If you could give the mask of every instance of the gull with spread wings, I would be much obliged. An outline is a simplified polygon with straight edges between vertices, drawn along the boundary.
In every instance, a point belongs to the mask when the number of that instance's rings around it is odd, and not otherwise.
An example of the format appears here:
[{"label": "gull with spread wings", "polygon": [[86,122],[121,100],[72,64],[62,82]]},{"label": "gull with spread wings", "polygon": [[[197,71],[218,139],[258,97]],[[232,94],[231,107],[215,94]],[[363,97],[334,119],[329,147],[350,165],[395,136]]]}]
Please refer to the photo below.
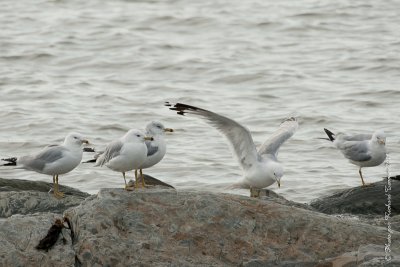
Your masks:
[{"label": "gull with spread wings", "polygon": [[205,119],[210,125],[214,127],[227,138],[235,154],[244,173],[244,178],[241,182],[234,185],[235,188],[259,189],[267,187],[276,182],[280,188],[280,181],[283,174],[283,169],[282,164],[277,161],[277,154],[280,146],[294,134],[298,127],[298,123],[296,118],[292,117],[286,119],[267,141],[257,150],[250,133],[244,126],[233,120],[213,112],[196,107],[180,103],[173,104],[166,102],[165,106],[169,106],[171,110],[177,111],[179,115],[191,114],[199,116]]}]

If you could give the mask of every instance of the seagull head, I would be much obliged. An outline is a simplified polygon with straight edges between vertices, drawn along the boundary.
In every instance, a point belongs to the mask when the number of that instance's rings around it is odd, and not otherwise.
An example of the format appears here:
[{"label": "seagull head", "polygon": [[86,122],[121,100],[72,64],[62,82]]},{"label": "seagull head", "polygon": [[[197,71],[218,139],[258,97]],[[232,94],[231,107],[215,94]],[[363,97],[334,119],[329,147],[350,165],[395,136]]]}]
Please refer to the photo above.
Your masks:
[{"label": "seagull head", "polygon": [[158,135],[163,134],[166,132],[173,132],[173,129],[169,128],[165,128],[163,124],[161,122],[157,121],[151,121],[146,127],[146,131],[152,135]]},{"label": "seagull head", "polygon": [[144,143],[146,140],[151,141],[153,140],[153,138],[145,135],[142,131],[134,129],[131,129],[126,133],[124,137],[126,141],[137,143]]},{"label": "seagull head", "polygon": [[378,143],[378,144],[385,145],[386,143],[386,136],[383,130],[379,130],[375,131],[372,137],[372,140]]},{"label": "seagull head", "polygon": [[277,162],[273,161],[269,162],[269,168],[270,176],[277,182],[279,189],[281,185],[281,179],[283,175],[283,168],[281,164]]},{"label": "seagull head", "polygon": [[64,144],[67,146],[75,146],[80,147],[84,144],[89,144],[89,141],[83,137],[84,136],[78,133],[71,133],[67,135],[64,141]]}]

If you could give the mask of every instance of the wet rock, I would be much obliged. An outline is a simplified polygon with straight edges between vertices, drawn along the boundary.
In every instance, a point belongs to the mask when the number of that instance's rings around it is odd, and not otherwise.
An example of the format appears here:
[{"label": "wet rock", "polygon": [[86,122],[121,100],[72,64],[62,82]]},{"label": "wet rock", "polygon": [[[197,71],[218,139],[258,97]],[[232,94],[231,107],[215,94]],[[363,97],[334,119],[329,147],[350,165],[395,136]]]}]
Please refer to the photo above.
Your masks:
[{"label": "wet rock", "polygon": [[[166,183],[156,178],[146,174],[143,174],[143,176],[146,186],[161,186],[168,187],[174,189],[174,187],[173,186]],[[128,185],[130,187],[134,187],[135,182],[133,180],[129,180]]]},{"label": "wet rock", "polygon": [[[291,266],[301,263],[313,266],[317,263],[328,264],[325,259],[334,257],[350,251],[358,251],[360,245],[375,244],[384,244],[386,237],[386,229],[321,214],[316,212],[283,205],[273,202],[234,195],[199,192],[179,192],[172,190],[154,188],[129,192],[118,189],[102,189],[96,198],[89,198],[77,207],[69,209],[66,214],[75,226],[75,234],[77,241],[74,246],[77,261],[84,266],[106,265],[183,266],[205,265],[210,266],[272,266],[276,265]],[[393,239],[400,237],[400,233],[394,232]]]},{"label": "wet rock", "polygon": [[48,193],[51,188],[52,190],[53,184],[39,181],[33,181],[14,179],[4,179],[0,178],[0,217],[8,217],[14,214],[32,214],[38,212],[49,212],[62,214],[67,209],[79,205],[84,199],[90,195],[73,188],[60,185],[60,190],[65,193],[65,197],[61,199],[57,199],[53,197],[52,193]]},{"label": "wet rock", "polygon": [[[386,195],[385,188],[388,189],[386,180],[377,182],[364,187],[361,186],[349,189],[343,190],[333,195],[314,200],[310,205],[317,210],[327,214],[339,214],[348,213],[352,214],[375,215],[384,216],[385,212],[387,212],[388,196]],[[390,195],[391,216],[400,215],[400,180],[391,180]]]},{"label": "wet rock", "polygon": [[349,252],[343,254],[334,258],[325,261],[325,264],[330,263],[334,266],[363,266],[367,267],[380,266],[400,266],[400,256],[398,248],[390,253],[385,253],[385,245],[368,244],[366,245],[361,245],[357,251]]},{"label": "wet rock", "polygon": [[[53,189],[53,184],[51,183],[40,181],[34,181],[19,179],[6,179],[0,178],[0,192],[10,192],[10,191],[14,192],[31,191],[44,192],[46,193]],[[60,190],[67,195],[71,195],[85,198],[89,196],[89,194],[81,191],[72,187],[64,186],[60,184]]]},{"label": "wet rock", "polygon": [[[61,215],[49,212],[32,214],[28,216],[16,215],[0,220],[0,262],[6,266],[243,266],[251,267],[262,266],[352,266],[363,264],[367,266],[382,266],[382,246],[387,240],[387,228],[365,224],[360,220],[328,215],[294,206],[286,200],[270,195],[258,199],[235,195],[202,192],[178,191],[158,186],[149,188],[127,191],[120,189],[102,189],[97,195],[88,197],[78,206],[70,208],[63,213],[72,223],[75,238],[72,244],[68,231],[64,230],[64,235],[67,240],[66,245],[59,239],[52,249],[47,252],[34,249],[40,240],[44,237],[56,218],[61,218]],[[400,233],[393,230],[391,237],[393,241],[391,245],[393,266],[397,266],[400,247],[399,243]],[[31,194],[43,192],[23,191]],[[277,199],[285,204],[277,203]]]},{"label": "wet rock", "polygon": [[300,208],[310,210],[315,210],[315,209],[308,205],[292,201],[286,199],[282,196],[269,189],[251,189],[250,192],[250,197],[258,198],[263,200],[270,201],[287,206]]}]

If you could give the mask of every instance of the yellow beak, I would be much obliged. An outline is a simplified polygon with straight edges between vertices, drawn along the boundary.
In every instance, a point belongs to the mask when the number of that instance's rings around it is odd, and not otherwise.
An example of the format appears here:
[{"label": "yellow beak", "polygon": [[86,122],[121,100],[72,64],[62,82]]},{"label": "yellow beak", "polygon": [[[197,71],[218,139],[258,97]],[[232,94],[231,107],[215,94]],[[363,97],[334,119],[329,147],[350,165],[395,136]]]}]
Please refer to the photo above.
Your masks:
[{"label": "yellow beak", "polygon": [[173,132],[175,131],[171,128],[164,128],[164,132]]},{"label": "yellow beak", "polygon": [[90,144],[89,141],[84,139],[83,141],[82,139],[82,143],[85,144]]},{"label": "yellow beak", "polygon": [[378,143],[381,144],[385,145],[385,140],[379,139],[378,138]]},{"label": "yellow beak", "polygon": [[155,140],[152,138],[154,137],[150,137],[146,136],[145,135],[144,140],[151,141]]},{"label": "yellow beak", "polygon": [[277,181],[278,187],[279,189],[281,186],[280,181]]}]

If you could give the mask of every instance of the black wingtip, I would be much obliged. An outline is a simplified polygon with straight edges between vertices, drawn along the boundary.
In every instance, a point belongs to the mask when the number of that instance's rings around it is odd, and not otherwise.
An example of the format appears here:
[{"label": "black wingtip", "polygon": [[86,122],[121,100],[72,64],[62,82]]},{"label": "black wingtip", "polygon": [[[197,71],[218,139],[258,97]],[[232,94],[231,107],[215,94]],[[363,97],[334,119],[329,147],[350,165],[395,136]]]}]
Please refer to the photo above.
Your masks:
[{"label": "black wingtip", "polygon": [[328,130],[329,129],[324,128],[325,133],[328,135],[329,139],[329,140],[333,142],[335,140],[334,136],[335,134]]},{"label": "black wingtip", "polygon": [[4,166],[14,166],[18,165],[16,164],[17,162],[17,158],[15,157],[13,157],[11,158],[0,159],[2,160],[7,162],[8,163],[1,165]]},{"label": "black wingtip", "polygon": [[177,103],[173,105],[169,102],[165,102],[165,106],[171,107],[168,109],[172,110],[177,111],[177,114],[180,115],[184,115],[186,114],[188,110],[193,110],[191,111],[199,110],[199,108],[189,105],[181,103]]},{"label": "black wingtip", "polygon": [[95,163],[96,161],[96,159],[92,159],[88,160],[81,163]]}]

